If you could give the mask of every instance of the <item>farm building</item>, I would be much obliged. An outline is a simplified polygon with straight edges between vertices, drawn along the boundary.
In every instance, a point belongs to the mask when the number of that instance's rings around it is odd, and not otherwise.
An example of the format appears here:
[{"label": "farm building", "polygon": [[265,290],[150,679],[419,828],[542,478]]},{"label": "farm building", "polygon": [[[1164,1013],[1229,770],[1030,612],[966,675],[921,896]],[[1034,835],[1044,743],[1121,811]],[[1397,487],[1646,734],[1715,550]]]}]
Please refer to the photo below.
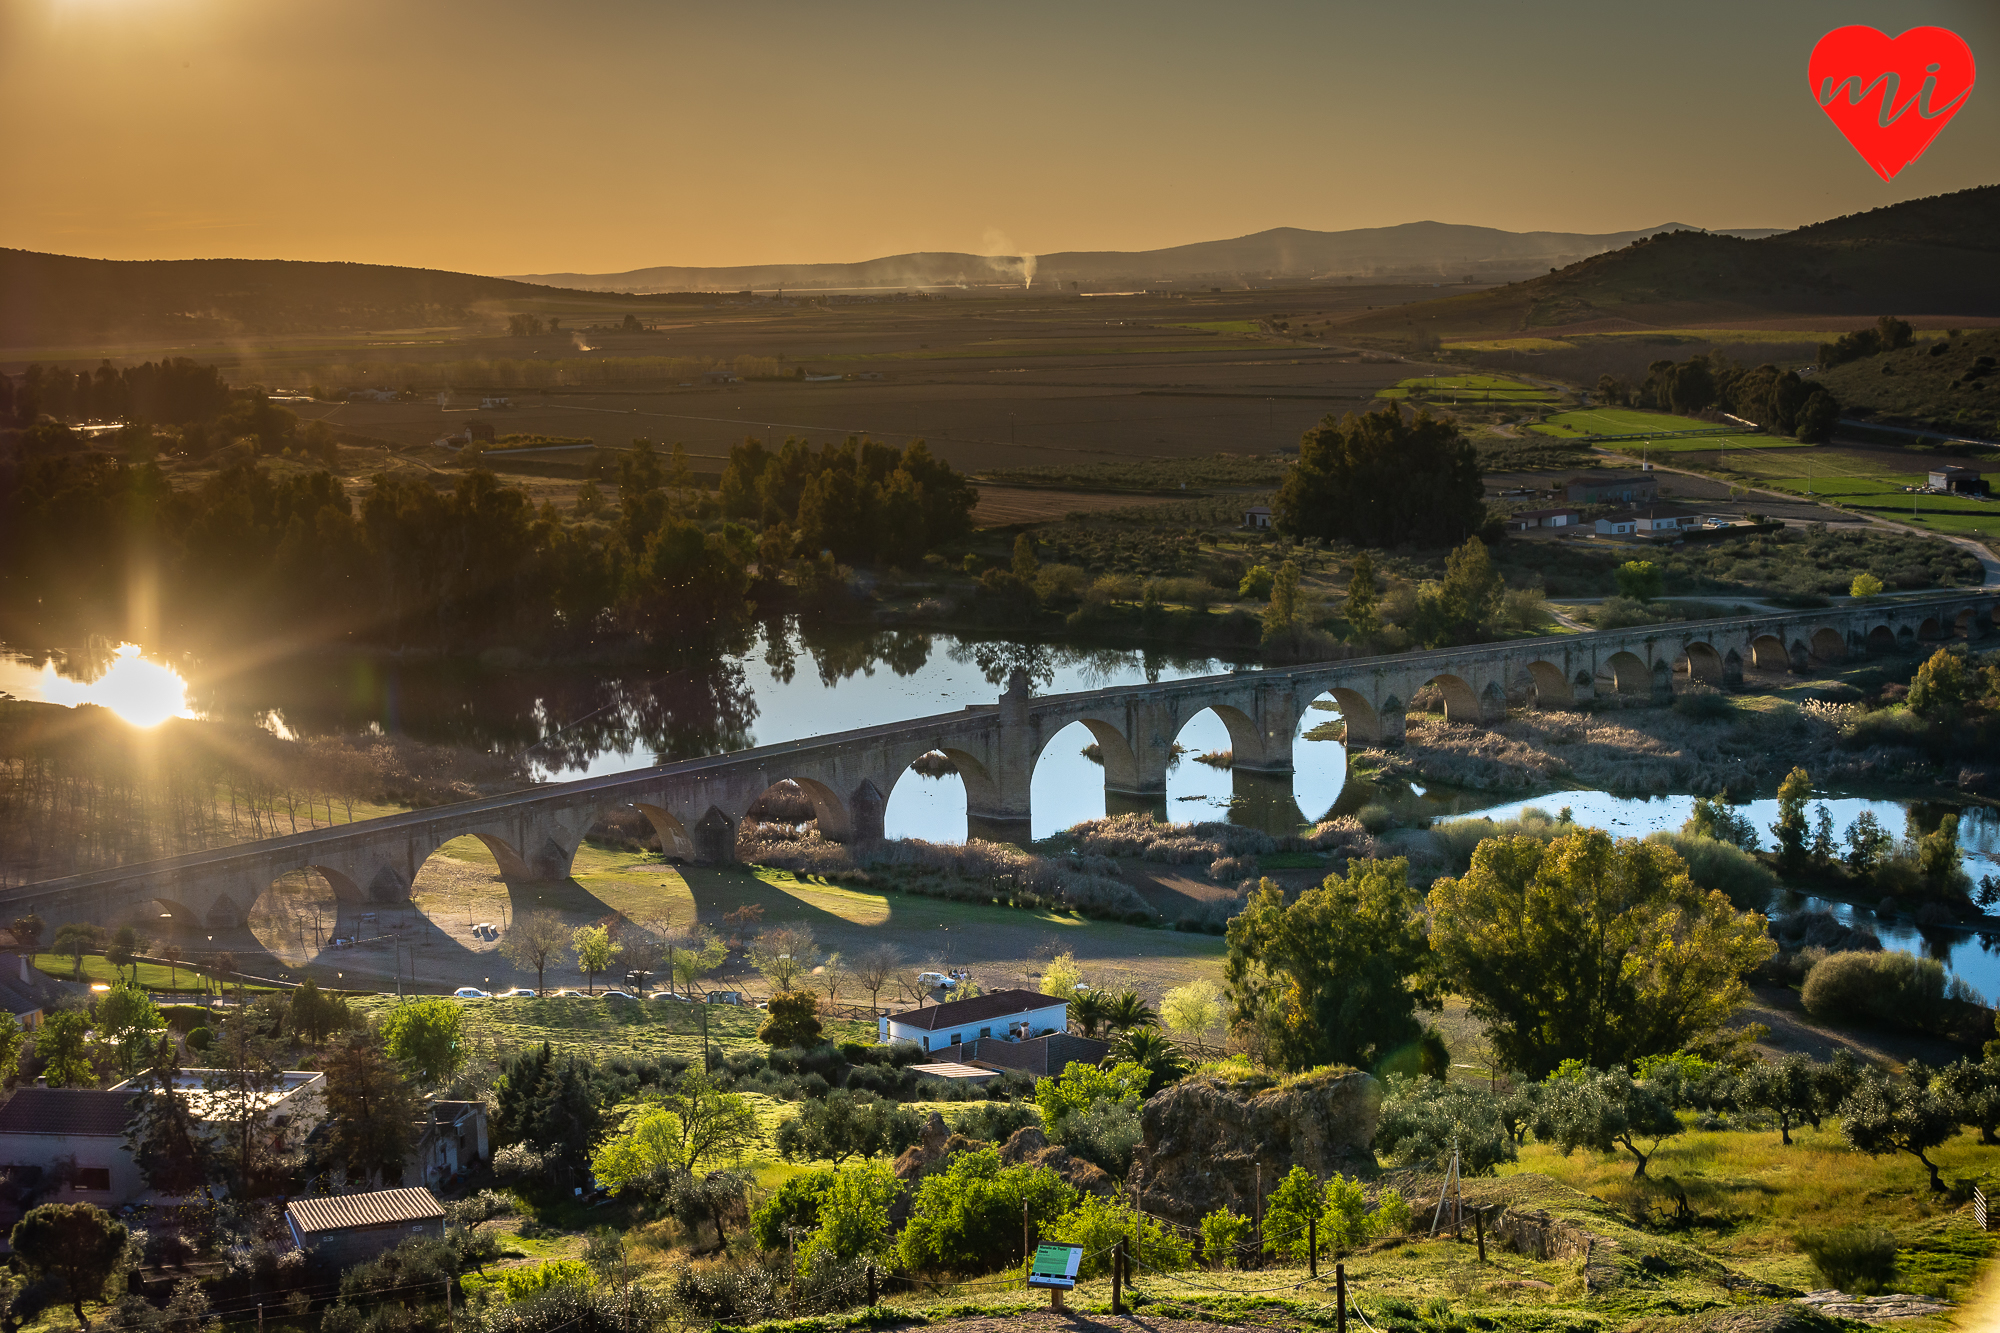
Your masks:
[{"label": "farm building", "polygon": [[362,1263],[418,1234],[441,1240],[444,1234],[444,1209],[435,1196],[425,1188],[402,1188],[358,1194],[300,1199],[287,1205],[287,1225],[298,1248],[341,1268]]},{"label": "farm building", "polygon": [[1036,992],[1009,988],[972,998],[883,1015],[878,1021],[881,1041],[915,1041],[926,1051],[979,1039],[1023,1039],[1067,1031],[1067,1003]]},{"label": "farm building", "polygon": [[1651,506],[1601,517],[1594,522],[1598,535],[1635,534],[1645,536],[1657,536],[1701,527],[1705,521],[1704,517],[1694,511],[1675,507]]},{"label": "farm building", "polygon": [[1985,495],[1989,493],[1989,484],[1983,480],[1980,471],[1958,465],[1944,465],[1928,472],[1927,483],[1929,489],[1940,492]]},{"label": "farm building", "polygon": [[1644,473],[1609,475],[1601,477],[1582,476],[1572,477],[1566,484],[1566,498],[1571,504],[1580,505],[1618,503],[1632,505],[1650,504],[1658,498],[1658,482],[1656,477]]},{"label": "farm building", "polygon": [[1581,516],[1579,510],[1568,508],[1556,508],[1521,511],[1508,516],[1505,524],[1509,531],[1526,531],[1538,528],[1561,528],[1577,524]]},{"label": "farm building", "polygon": [[1257,529],[1268,530],[1271,526],[1272,512],[1267,506],[1256,506],[1245,509],[1241,527],[1248,529]]}]

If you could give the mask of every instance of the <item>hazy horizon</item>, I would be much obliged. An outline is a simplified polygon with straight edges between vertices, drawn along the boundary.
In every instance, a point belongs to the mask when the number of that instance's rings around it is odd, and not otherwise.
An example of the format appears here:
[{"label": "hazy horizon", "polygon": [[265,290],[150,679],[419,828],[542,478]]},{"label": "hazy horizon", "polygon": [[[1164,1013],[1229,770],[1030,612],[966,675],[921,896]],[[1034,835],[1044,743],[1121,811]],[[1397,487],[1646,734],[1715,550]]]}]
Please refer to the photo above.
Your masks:
[{"label": "hazy horizon", "polygon": [[1785,227],[1990,182],[2000,154],[2000,103],[1977,92],[1921,159],[1888,184],[1878,180],[1814,105],[1804,79],[1807,54],[1822,32],[1845,23],[1951,26],[1981,54],[2000,33],[1996,11],[1978,3],[1681,5],[1672,16],[1557,0],[1505,8],[1445,0],[1419,8],[1278,2],[1226,11],[1186,4],[936,10],[898,2],[839,12],[778,0],[753,12],[616,0],[556,12],[512,0],[406,9],[376,0],[272,8],[244,0],[9,0],[0,7],[0,105],[15,134],[17,189],[0,232],[5,247],[115,259],[226,257],[339,260],[499,274],[852,262],[923,250],[995,254],[1149,250],[1291,227],[1330,232],[1430,220],[1516,231],[1612,233],[1677,222],[1713,229]]}]

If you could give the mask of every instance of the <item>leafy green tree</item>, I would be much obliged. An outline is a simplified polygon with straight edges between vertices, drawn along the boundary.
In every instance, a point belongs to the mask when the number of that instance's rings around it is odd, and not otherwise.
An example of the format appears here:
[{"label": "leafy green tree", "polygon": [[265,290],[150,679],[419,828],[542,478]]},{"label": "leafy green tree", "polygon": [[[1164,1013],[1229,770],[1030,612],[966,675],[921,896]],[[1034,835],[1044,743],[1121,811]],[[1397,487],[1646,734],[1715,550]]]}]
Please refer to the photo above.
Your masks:
[{"label": "leafy green tree", "polygon": [[1227,992],[1237,1020],[1259,1030],[1275,1064],[1291,1070],[1338,1062],[1365,1067],[1422,1035],[1415,1009],[1435,1006],[1419,894],[1408,885],[1405,859],[1352,861],[1346,875],[1332,875],[1288,905],[1280,887],[1266,879],[1243,911],[1228,923]]},{"label": "leafy green tree", "polygon": [[1263,638],[1266,643],[1279,641],[1296,633],[1300,611],[1300,591],[1301,575],[1298,563],[1287,559],[1279,567],[1273,577],[1268,603],[1262,615]]},{"label": "leafy green tree", "polygon": [[81,960],[86,954],[95,952],[103,948],[106,934],[102,927],[86,923],[68,923],[58,929],[54,942],[55,953],[72,957],[74,966],[73,981],[82,981]]},{"label": "leafy green tree", "polygon": [[1752,821],[1745,815],[1732,810],[1725,801],[1717,798],[1696,797],[1690,819],[1683,824],[1682,833],[1687,836],[1708,838],[1717,841],[1730,843],[1747,852],[1757,851],[1760,841],[1759,835]]},{"label": "leafy green tree", "polygon": [[1374,1149],[1396,1162],[1411,1166],[1447,1159],[1455,1145],[1460,1155],[1461,1172],[1468,1175],[1492,1174],[1499,1165],[1517,1160],[1517,1146],[1501,1115],[1502,1099],[1491,1091],[1472,1084],[1425,1077],[1392,1079],[1379,1113]]},{"label": "leafy green tree", "polygon": [[271,1011],[262,1006],[234,1011],[223,1020],[208,1060],[213,1067],[204,1075],[205,1117],[214,1127],[218,1137],[217,1170],[231,1196],[253,1199],[290,1190],[293,1167],[290,1121],[275,1121],[267,1114],[271,1097],[283,1086],[284,1052],[267,1034],[275,1025]]},{"label": "leafy green tree", "polygon": [[611,937],[607,927],[588,925],[575,928],[571,936],[571,947],[574,952],[578,969],[587,976],[587,992],[594,993],[594,978],[598,973],[608,971],[621,948]]},{"label": "leafy green tree", "polygon": [[1814,861],[1821,865],[1831,864],[1837,849],[1831,814],[1827,806],[1822,802],[1815,806],[1810,852]]},{"label": "leafy green tree", "polygon": [[818,1017],[818,998],[812,991],[799,990],[775,994],[768,1003],[767,1016],[758,1029],[758,1040],[774,1047],[812,1047],[822,1040],[822,1026]]},{"label": "leafy green tree", "polygon": [[1111,999],[1106,1016],[1106,1021],[1110,1027],[1120,1032],[1127,1032],[1137,1028],[1157,1025],[1158,1015],[1135,991],[1127,989]]},{"label": "leafy green tree", "polygon": [[1477,641],[1500,608],[1504,587],[1502,576],[1493,564],[1484,542],[1474,535],[1447,556],[1444,580],[1420,589],[1412,629],[1426,646],[1439,646]]},{"label": "leafy green tree", "polygon": [[94,1087],[97,1079],[88,1051],[89,1015],[82,1010],[60,1010],[48,1015],[36,1031],[35,1052],[37,1059],[43,1062],[43,1076],[51,1087]]},{"label": "leafy green tree", "polygon": [[1855,575],[1850,586],[1850,597],[1857,599],[1870,599],[1878,596],[1884,591],[1884,584],[1879,578],[1872,574],[1864,571]]},{"label": "leafy green tree", "polygon": [[1203,1258],[1210,1268],[1240,1268],[1255,1228],[1254,1219],[1234,1213],[1225,1204],[1203,1217],[1200,1226]]},{"label": "leafy green tree", "polygon": [[803,1099],[797,1112],[779,1125],[775,1135],[775,1146],[785,1160],[827,1160],[838,1163],[851,1156],[871,1157],[898,1154],[921,1138],[922,1122],[913,1109],[865,1093],[836,1088],[822,1097]]},{"label": "leafy green tree", "polygon": [[350,1027],[353,1021],[352,1013],[344,997],[326,994],[310,977],[291,994],[288,1016],[294,1030],[302,1041],[314,1046],[321,1045],[333,1035]]},{"label": "leafy green tree", "polygon": [[1106,1070],[1096,1065],[1073,1061],[1066,1065],[1060,1077],[1041,1077],[1036,1081],[1035,1101],[1045,1127],[1053,1137],[1060,1137],[1068,1120],[1086,1112],[1099,1101],[1125,1102],[1136,1108],[1143,1099],[1150,1080],[1149,1071],[1137,1064],[1119,1063]]},{"label": "leafy green tree", "polygon": [[[1327,420],[1301,438],[1299,458],[1288,470],[1272,502],[1274,528],[1285,535],[1345,541],[1359,547],[1382,549],[1408,544],[1432,547],[1460,544],[1485,522],[1484,490],[1476,455],[1454,421],[1434,418],[1421,409],[1413,421],[1405,422],[1396,403],[1377,411]],[[1426,478],[1422,486],[1410,485],[1413,475]]]},{"label": "leafy green tree", "polygon": [[720,1090],[705,1075],[690,1073],[654,1107],[634,1115],[624,1129],[608,1138],[592,1156],[591,1169],[600,1182],[615,1190],[670,1168],[690,1173],[724,1158],[733,1158],[758,1137],[757,1116],[745,1097]]},{"label": "leafy green tree", "polygon": [[1969,877],[1963,872],[1961,854],[1957,836],[1960,817],[1956,814],[1946,814],[1941,818],[1938,828],[1917,839],[1915,851],[1918,874],[1927,889],[1935,895],[1942,897],[1965,897],[1969,887]]},{"label": "leafy green tree", "polygon": [[1190,1068],[1188,1061],[1157,1027],[1135,1027],[1122,1032],[1114,1042],[1114,1056],[1120,1062],[1138,1064],[1150,1074],[1145,1095],[1150,1096],[1186,1075]]},{"label": "leafy green tree", "polygon": [[1021,580],[1032,583],[1039,572],[1039,562],[1036,557],[1034,539],[1025,532],[1018,535],[1013,548],[1011,572]]},{"label": "leafy green tree", "polygon": [[329,1118],[326,1158],[342,1165],[349,1180],[371,1180],[379,1189],[400,1185],[413,1140],[417,1104],[401,1074],[372,1042],[358,1038],[349,1041],[325,1066],[325,1103]]},{"label": "leafy green tree", "polygon": [[1801,767],[1794,767],[1781,783],[1778,790],[1778,821],[1769,828],[1778,844],[1780,862],[1788,870],[1796,872],[1805,866],[1807,855],[1806,842],[1808,834],[1806,815],[1806,805],[1812,793],[1811,776]]},{"label": "leafy green tree", "polygon": [[1938,649],[1918,670],[1911,683],[1906,702],[1911,713],[1930,720],[1948,721],[1962,713],[1970,697],[1971,685],[1963,660],[1947,649]]},{"label": "leafy green tree", "polygon": [[145,991],[122,981],[97,999],[95,1018],[99,1040],[113,1046],[120,1071],[129,1076],[141,1060],[155,1048],[158,1033],[166,1027],[165,1021]]},{"label": "leafy green tree", "polygon": [[1948,1104],[1955,1108],[1961,1123],[1979,1128],[1981,1144],[1992,1146],[2000,1143],[1995,1131],[2000,1125],[2000,1058],[1990,1054],[1977,1063],[1963,1057],[1937,1071],[1929,1084]]},{"label": "leafy green tree", "polygon": [[0,1009],[0,1086],[10,1083],[18,1073],[20,1059],[26,1047],[26,1037],[15,1016]]},{"label": "leafy green tree", "polygon": [[1021,1259],[1024,1223],[1046,1237],[1054,1220],[1070,1212],[1078,1193],[1049,1167],[1004,1167],[996,1147],[952,1154],[944,1170],[927,1175],[918,1186],[908,1223],[898,1237],[897,1256],[908,1269],[929,1272],[982,1273]]},{"label": "leafy green tree", "polygon": [[1794,1053],[1777,1062],[1761,1062],[1746,1068],[1738,1082],[1738,1094],[1744,1105],[1769,1112],[1780,1126],[1782,1144],[1790,1146],[1790,1128],[1815,1119],[1821,1110],[1818,1089],[1813,1078],[1812,1063],[1802,1055]]},{"label": "leafy green tree", "polygon": [[1315,1175],[1302,1166],[1294,1165],[1265,1200],[1263,1227],[1263,1249],[1295,1263],[1303,1263],[1310,1250],[1309,1223],[1316,1222],[1325,1207],[1325,1187]]},{"label": "leafy green tree", "polygon": [[798,1258],[801,1274],[808,1275],[831,1263],[847,1263],[866,1256],[879,1256],[891,1248],[891,1208],[904,1191],[904,1186],[887,1163],[866,1161],[837,1169],[818,1201],[816,1228],[799,1249]]},{"label": "leafy green tree", "polygon": [[1431,945],[1439,968],[1483,1023],[1501,1064],[1541,1076],[1572,1057],[1598,1067],[1618,1067],[1646,1054],[1686,1048],[1721,1025],[1748,994],[1741,977],[1774,952],[1760,915],[1736,912],[1722,893],[1695,889],[1679,856],[1659,844],[1613,839],[1588,828],[1546,844],[1532,837],[1494,837],[1478,845],[1466,876],[1437,880],[1430,892]]},{"label": "leafy green tree", "polygon": [[187,1098],[178,1091],[181,1069],[177,1047],[168,1033],[158,1038],[153,1067],[135,1098],[133,1118],[128,1122],[124,1141],[149,1188],[171,1196],[187,1196],[202,1190],[214,1174],[213,1153],[209,1137],[196,1121]]},{"label": "leafy green tree", "polygon": [[1863,1078],[1838,1108],[1843,1134],[1855,1149],[1876,1156],[1905,1152],[1916,1157],[1927,1169],[1931,1190],[1942,1193],[1945,1188],[1937,1165],[1926,1155],[1959,1133],[1960,1124],[1957,1110],[1938,1089],[1876,1076]]},{"label": "leafy green tree", "polygon": [[42,1204],[30,1210],[13,1229],[9,1239],[16,1257],[34,1274],[59,1283],[81,1328],[89,1330],[83,1303],[103,1301],[104,1290],[123,1257],[129,1230],[100,1208],[88,1203],[64,1204]]},{"label": "leafy green tree", "polygon": [[1864,810],[1849,826],[1844,835],[1848,847],[1847,864],[1858,875],[1869,876],[1894,848],[1894,838],[1882,826],[1872,811]]},{"label": "leafy green tree", "polygon": [[464,1064],[466,1057],[463,1041],[463,1007],[457,1002],[439,996],[398,1005],[381,1024],[383,1043],[388,1055],[405,1066],[420,1083],[436,1087],[448,1082]]},{"label": "leafy green tree", "polygon": [[558,1056],[547,1042],[512,1055],[503,1064],[496,1088],[495,1136],[501,1144],[528,1143],[553,1162],[558,1182],[566,1184],[587,1168],[591,1155],[605,1132],[603,1111],[591,1065],[571,1053]]},{"label": "leafy green tree", "polygon": [[1078,1277],[1096,1277],[1108,1272],[1112,1257],[1111,1250],[1121,1239],[1129,1243],[1131,1259],[1155,1271],[1172,1271],[1189,1265],[1193,1247],[1154,1218],[1141,1216],[1114,1198],[1085,1193],[1046,1229],[1047,1240],[1082,1246],[1085,1257]]},{"label": "leafy green tree", "polygon": [[778,1250],[786,1246],[788,1232],[814,1231],[818,1225],[820,1203],[837,1172],[833,1167],[822,1167],[804,1171],[786,1180],[762,1203],[753,1210],[750,1217],[751,1235],[763,1250]]},{"label": "leafy green tree", "polygon": [[1381,589],[1374,572],[1372,559],[1365,550],[1357,554],[1350,568],[1344,614],[1355,640],[1366,639],[1380,628],[1378,605]]},{"label": "leafy green tree", "polygon": [[121,927],[113,934],[106,952],[107,960],[120,970],[131,965],[134,969],[133,983],[136,987],[136,970],[135,959],[140,950],[140,944],[135,929],[129,925]]},{"label": "leafy green tree", "polygon": [[1684,1132],[1671,1104],[1653,1089],[1619,1070],[1605,1072],[1584,1068],[1571,1073],[1559,1073],[1547,1080],[1547,1092],[1535,1130],[1537,1138],[1554,1144],[1566,1157],[1579,1146],[1609,1154],[1622,1147],[1636,1158],[1634,1178],[1644,1178],[1649,1160],[1664,1139]]},{"label": "leafy green tree", "polygon": [[1662,595],[1664,588],[1664,573],[1658,565],[1651,561],[1626,561],[1615,569],[1614,576],[1619,595],[1643,602],[1655,601]]},{"label": "leafy green tree", "polygon": [[1091,989],[1077,992],[1069,1002],[1068,1009],[1070,1017],[1084,1036],[1095,1037],[1098,1031],[1106,1022],[1109,1006],[1109,997],[1101,990]]},{"label": "leafy green tree", "polygon": [[722,964],[727,956],[728,948],[725,942],[706,929],[698,927],[670,942],[667,963],[672,977],[683,993],[692,998],[696,982]]},{"label": "leafy green tree", "polygon": [[1240,579],[1237,592],[1239,598],[1250,600],[1265,600],[1269,598],[1275,584],[1275,576],[1266,564],[1258,563],[1252,565]]}]

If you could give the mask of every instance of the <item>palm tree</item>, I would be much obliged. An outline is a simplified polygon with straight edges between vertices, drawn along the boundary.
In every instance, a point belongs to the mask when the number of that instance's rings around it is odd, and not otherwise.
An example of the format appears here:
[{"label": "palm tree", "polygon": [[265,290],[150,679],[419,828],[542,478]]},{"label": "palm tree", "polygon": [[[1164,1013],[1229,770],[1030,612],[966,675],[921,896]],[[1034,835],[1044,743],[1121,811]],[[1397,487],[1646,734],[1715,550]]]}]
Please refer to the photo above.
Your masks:
[{"label": "palm tree", "polygon": [[1147,1091],[1148,1096],[1187,1073],[1190,1066],[1180,1051],[1158,1028],[1147,1026],[1124,1031],[1113,1044],[1114,1059],[1136,1063],[1147,1069],[1150,1076]]},{"label": "palm tree", "polygon": [[1086,989],[1077,992],[1069,1005],[1071,1016],[1085,1037],[1095,1037],[1099,1028],[1107,1020],[1110,1001],[1102,991]]},{"label": "palm tree", "polygon": [[1158,1015],[1135,991],[1127,990],[1109,1001],[1103,1018],[1114,1028],[1122,1032],[1128,1032],[1136,1028],[1157,1026]]}]

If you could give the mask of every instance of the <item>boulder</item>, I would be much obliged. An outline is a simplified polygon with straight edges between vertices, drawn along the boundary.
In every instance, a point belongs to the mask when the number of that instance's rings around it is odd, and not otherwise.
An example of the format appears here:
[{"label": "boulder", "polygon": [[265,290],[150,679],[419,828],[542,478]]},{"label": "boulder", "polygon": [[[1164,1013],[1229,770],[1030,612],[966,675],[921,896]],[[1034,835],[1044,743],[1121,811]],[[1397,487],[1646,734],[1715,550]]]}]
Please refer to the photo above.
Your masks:
[{"label": "boulder", "polygon": [[1266,1195],[1293,1166],[1301,1166],[1323,1178],[1335,1174],[1373,1173],[1377,1166],[1371,1149],[1381,1097],[1380,1085],[1367,1074],[1351,1070],[1332,1070],[1283,1081],[1265,1077],[1195,1076],[1165,1089],[1144,1103],[1141,1112],[1144,1207],[1182,1225],[1197,1226],[1204,1215],[1223,1205],[1250,1216],[1259,1180]]},{"label": "boulder", "polygon": [[1039,1126],[1027,1126],[1015,1132],[1000,1149],[1001,1161],[1010,1166],[1049,1167],[1071,1186],[1085,1193],[1108,1196],[1115,1194],[1118,1187],[1115,1179],[1095,1164],[1073,1156],[1065,1147],[1050,1144]]}]

